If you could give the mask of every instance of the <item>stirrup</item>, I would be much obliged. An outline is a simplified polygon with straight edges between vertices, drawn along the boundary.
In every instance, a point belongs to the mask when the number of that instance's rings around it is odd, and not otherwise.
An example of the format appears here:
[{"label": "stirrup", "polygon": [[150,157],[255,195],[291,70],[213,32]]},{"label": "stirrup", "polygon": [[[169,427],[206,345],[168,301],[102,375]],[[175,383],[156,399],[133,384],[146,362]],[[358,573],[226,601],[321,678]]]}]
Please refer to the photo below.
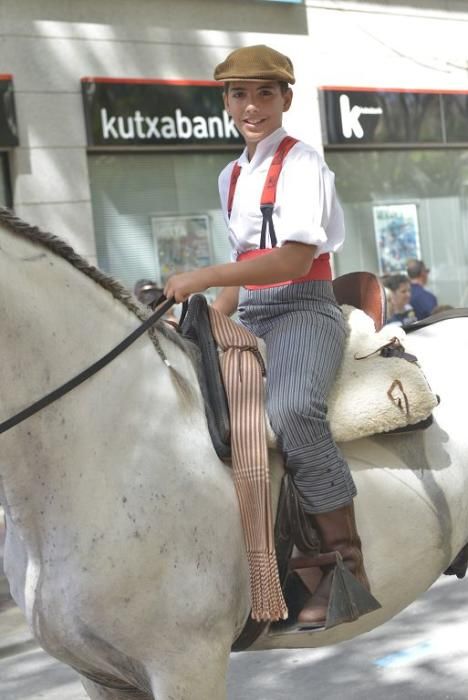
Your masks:
[{"label": "stirrup", "polygon": [[290,568],[294,570],[315,566],[334,565],[326,618],[324,625],[320,626],[315,623],[297,623],[296,630],[326,630],[346,622],[352,622],[364,615],[383,607],[376,599],[356,578],[344,565],[341,553],[337,552],[322,554],[312,558],[302,557],[291,560]]}]

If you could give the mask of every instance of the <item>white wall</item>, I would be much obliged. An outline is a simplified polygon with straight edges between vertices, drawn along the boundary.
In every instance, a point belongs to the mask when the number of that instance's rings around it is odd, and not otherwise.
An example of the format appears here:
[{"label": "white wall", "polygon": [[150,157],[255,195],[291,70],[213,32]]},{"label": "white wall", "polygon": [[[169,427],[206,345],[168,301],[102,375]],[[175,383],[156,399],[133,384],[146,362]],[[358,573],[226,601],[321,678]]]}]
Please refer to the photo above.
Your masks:
[{"label": "white wall", "polygon": [[[418,2],[406,3],[401,0],[397,3],[337,2],[307,2],[311,47],[320,72],[319,80],[326,84],[336,85],[444,89],[468,89],[467,52],[468,20],[468,2]],[[454,10],[464,8],[464,12]],[[444,10],[436,8],[442,6]]]},{"label": "white wall", "polygon": [[401,2],[395,8],[388,3],[306,1],[304,6],[246,0],[49,0],[14,0],[0,3],[0,73],[13,73],[21,144],[11,156],[14,203],[19,216],[68,240],[82,255],[96,259],[87,168],[86,144],[79,78],[93,76],[210,79],[213,67],[229,50],[243,44],[268,43],[290,55],[296,67],[297,81],[293,111],[287,115],[286,125],[296,136],[321,147],[321,138],[316,88],[320,85],[356,85],[388,87],[468,88],[467,63],[468,10],[466,2],[443,2],[447,12],[438,11],[436,2]]},{"label": "white wall", "polygon": [[[158,0],[105,0],[100,1],[28,0],[0,3],[0,72],[13,73],[21,146],[13,152],[11,160],[13,197],[17,213],[26,220],[65,238],[81,253],[91,259],[95,258],[95,251],[86,156],[86,144],[79,78],[86,76],[144,77],[205,79],[212,77],[213,66],[223,58],[228,50],[244,42],[251,43],[268,40],[284,50],[292,47],[291,34],[304,33],[305,8],[288,8],[288,16],[278,4],[239,2],[180,0],[173,2]],[[253,35],[249,30],[251,26],[262,27],[262,33]]]}]

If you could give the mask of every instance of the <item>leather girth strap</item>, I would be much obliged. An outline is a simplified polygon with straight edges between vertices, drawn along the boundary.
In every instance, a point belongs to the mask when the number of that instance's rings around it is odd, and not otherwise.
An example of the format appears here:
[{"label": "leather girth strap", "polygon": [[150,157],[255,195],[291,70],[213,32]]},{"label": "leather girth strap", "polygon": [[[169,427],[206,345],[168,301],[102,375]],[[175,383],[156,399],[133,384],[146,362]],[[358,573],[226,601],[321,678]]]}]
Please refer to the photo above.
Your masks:
[{"label": "leather girth strap", "polygon": [[233,477],[238,498],[249,567],[252,609],[251,615],[254,620],[276,621],[287,617],[287,609],[281,588],[276,557],[273,524],[263,393],[263,377],[264,369],[255,336],[223,314],[209,307],[209,314],[213,335],[218,345],[223,351],[221,366],[230,412]]}]

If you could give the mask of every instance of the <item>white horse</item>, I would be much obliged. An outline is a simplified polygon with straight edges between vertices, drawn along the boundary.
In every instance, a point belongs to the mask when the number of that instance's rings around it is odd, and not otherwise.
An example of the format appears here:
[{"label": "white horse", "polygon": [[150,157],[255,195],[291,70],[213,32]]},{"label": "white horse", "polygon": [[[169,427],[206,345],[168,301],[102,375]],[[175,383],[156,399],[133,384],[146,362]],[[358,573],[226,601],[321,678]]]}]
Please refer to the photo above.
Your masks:
[{"label": "white horse", "polygon": [[[221,700],[226,698],[225,679],[230,650],[249,613],[248,574],[237,501],[229,469],[217,458],[208,435],[204,410],[192,362],[174,332],[158,325],[152,335],[144,335],[108,366],[67,395],[0,436],[0,499],[6,514],[5,568],[13,597],[23,611],[35,637],[49,653],[78,670],[92,700]],[[355,441],[342,445],[359,489],[356,508],[372,590],[383,608],[353,622],[327,631],[261,635],[252,649],[327,646],[376,627],[413,601],[443,572],[468,539],[468,435],[464,407],[468,391],[468,374],[465,369],[468,340],[468,317],[437,323],[409,336],[410,351],[418,355],[433,390],[442,397],[432,426],[425,431]],[[0,423],[53,389],[99,358],[137,326],[146,313],[121,286],[87,265],[60,242],[29,228],[0,209]],[[178,381],[163,360],[164,355],[178,372]]]}]

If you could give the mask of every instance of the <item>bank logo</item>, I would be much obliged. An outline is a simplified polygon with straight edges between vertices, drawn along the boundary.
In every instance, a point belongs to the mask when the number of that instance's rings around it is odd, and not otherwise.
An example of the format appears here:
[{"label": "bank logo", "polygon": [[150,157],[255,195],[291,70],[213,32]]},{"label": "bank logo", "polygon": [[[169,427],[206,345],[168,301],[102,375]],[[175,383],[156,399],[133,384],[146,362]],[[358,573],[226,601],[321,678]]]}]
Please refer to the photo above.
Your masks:
[{"label": "bank logo", "polygon": [[106,141],[113,140],[159,140],[164,141],[197,139],[195,140],[239,138],[239,134],[231,117],[224,110],[221,116],[211,116],[205,117],[201,116],[187,117],[180,108],[175,109],[174,115],[156,116],[146,116],[137,110],[130,116],[122,116],[110,115],[106,108],[101,108],[100,112],[102,136]]},{"label": "bank logo", "polygon": [[348,95],[342,94],[339,99],[341,116],[342,132],[344,137],[347,138],[355,137],[362,140],[364,132],[360,119],[361,115],[380,115],[384,113],[381,107],[362,107],[358,105],[351,107],[351,103]]}]

